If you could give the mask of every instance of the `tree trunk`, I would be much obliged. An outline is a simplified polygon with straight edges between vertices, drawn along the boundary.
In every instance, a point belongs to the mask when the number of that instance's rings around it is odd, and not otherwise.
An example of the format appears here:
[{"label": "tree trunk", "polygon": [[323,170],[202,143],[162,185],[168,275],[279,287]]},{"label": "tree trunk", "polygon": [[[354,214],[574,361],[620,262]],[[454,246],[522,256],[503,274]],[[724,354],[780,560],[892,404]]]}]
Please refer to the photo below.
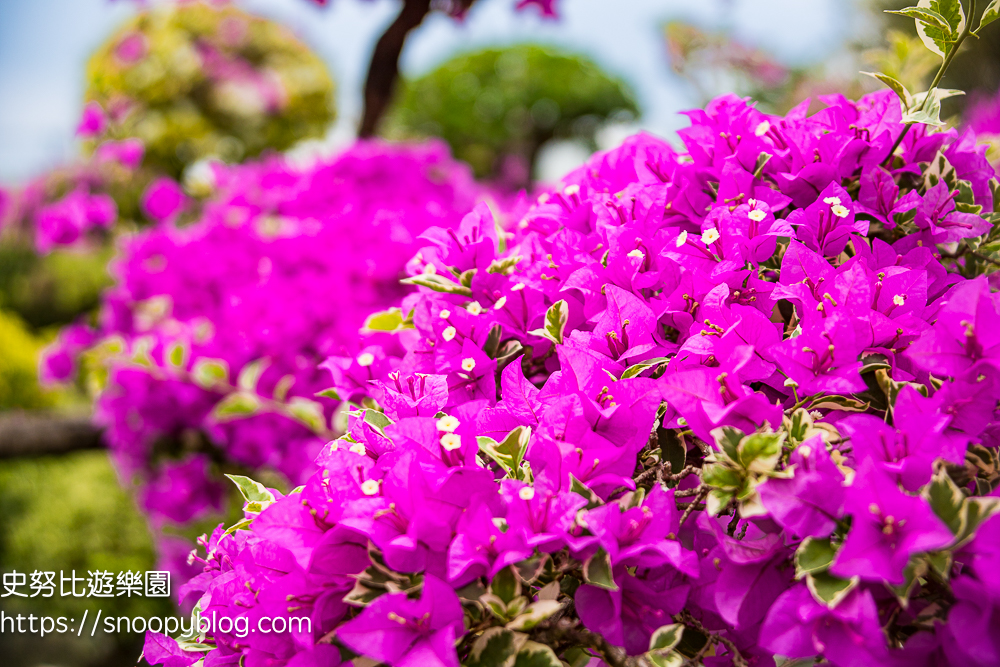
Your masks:
[{"label": "tree trunk", "polygon": [[377,42],[370,64],[364,88],[364,111],[359,132],[360,137],[365,138],[373,136],[381,119],[390,103],[399,73],[399,58],[409,32],[418,26],[431,9],[431,0],[404,0],[403,7],[395,20]]},{"label": "tree trunk", "polygon": [[0,459],[64,454],[79,450],[103,448],[102,431],[91,423],[90,419],[85,417],[70,417],[39,413],[27,413],[18,411],[0,412]]}]

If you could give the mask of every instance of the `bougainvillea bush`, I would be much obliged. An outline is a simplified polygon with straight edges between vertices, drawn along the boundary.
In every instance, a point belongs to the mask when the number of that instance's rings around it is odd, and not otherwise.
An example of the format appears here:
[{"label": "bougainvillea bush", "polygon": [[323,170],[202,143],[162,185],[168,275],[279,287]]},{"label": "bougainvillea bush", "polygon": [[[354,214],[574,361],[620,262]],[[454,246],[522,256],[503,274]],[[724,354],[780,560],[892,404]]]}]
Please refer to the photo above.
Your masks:
[{"label": "bougainvillea bush", "polygon": [[[328,371],[316,367],[330,355],[365,354],[358,333],[368,314],[397,302],[410,289],[398,283],[406,263],[420,243],[417,236],[434,226],[454,227],[483,193],[465,166],[451,160],[444,145],[394,146],[364,141],[338,156],[301,169],[280,158],[234,167],[216,167],[214,178],[216,193],[205,203],[201,220],[181,227],[172,222],[169,192],[162,194],[162,224],[124,239],[111,269],[118,283],[104,295],[99,325],[68,327],[43,361],[43,376],[64,381],[82,370],[98,393],[95,412],[124,479],[140,478],[142,504],[156,518],[184,522],[220,505],[219,467],[229,471],[269,468],[296,484],[307,479],[325,440],[306,427],[329,421],[338,402],[315,394],[329,386]],[[253,408],[237,401],[222,403],[229,382],[254,390],[258,395],[290,406],[282,412],[271,411],[236,421],[226,418]],[[388,350],[396,349],[391,340],[382,344]]]},{"label": "bougainvillea bush", "polygon": [[644,134],[594,158],[537,202],[510,233],[498,233],[489,209],[476,207],[456,230],[434,229],[409,268],[420,290],[380,317],[397,321],[402,355],[382,345],[327,361],[333,392],[354,404],[345,433],[322,448],[313,477],[288,495],[239,479],[248,499],[245,521],[207,537],[197,558],[205,569],[181,590],[203,617],[310,619],[309,630],[280,634],[210,632],[179,644],[159,634],[148,635],[146,658],[162,664],[337,665],[359,656],[387,665],[679,665],[688,659],[708,665],[746,665],[819,656],[835,665],[991,665],[1000,660],[997,418],[1000,305],[990,286],[1000,187],[973,134],[903,123],[905,109],[888,90],[853,101],[834,95],[811,117],[805,102],[784,117],[766,116],[732,95],[691,113],[682,151]]}]

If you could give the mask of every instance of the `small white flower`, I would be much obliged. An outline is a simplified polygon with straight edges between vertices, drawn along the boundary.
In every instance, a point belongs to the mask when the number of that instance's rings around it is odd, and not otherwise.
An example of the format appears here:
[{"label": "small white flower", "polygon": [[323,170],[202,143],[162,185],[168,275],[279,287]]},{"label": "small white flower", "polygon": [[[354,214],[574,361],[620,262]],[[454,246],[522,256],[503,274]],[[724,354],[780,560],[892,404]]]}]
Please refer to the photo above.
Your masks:
[{"label": "small white flower", "polygon": [[521,500],[528,501],[534,498],[535,493],[533,488],[525,486],[518,491],[518,495]]},{"label": "small white flower", "polygon": [[815,419],[821,419],[823,416],[821,412],[817,410],[814,410],[809,413],[812,418]]},{"label": "small white flower", "polygon": [[679,417],[677,421],[678,425],[682,427],[684,427],[688,425],[687,421],[684,417]]},{"label": "small white flower", "polygon": [[466,372],[470,372],[474,370],[476,363],[473,358],[466,358],[462,360],[461,365],[462,370]]},{"label": "small white flower", "polygon": [[470,314],[475,316],[480,314],[484,311],[481,305],[478,301],[474,301],[466,306],[466,309]]},{"label": "small white flower", "polygon": [[518,226],[521,229],[526,229],[529,225],[530,224],[527,218],[523,218],[523,219],[519,221]]},{"label": "small white flower", "polygon": [[633,258],[644,259],[645,257],[644,253],[639,249],[634,249],[627,254],[628,257]]},{"label": "small white flower", "polygon": [[450,326],[442,331],[442,337],[444,341],[448,342],[454,339],[457,333],[456,327]]},{"label": "small white flower", "polygon": [[836,216],[840,218],[845,218],[849,216],[850,211],[846,208],[838,204],[839,205],[835,205],[831,208],[831,212]]},{"label": "small white flower", "polygon": [[808,445],[803,445],[798,448],[798,450],[803,458],[808,458],[811,454],[811,449]]},{"label": "small white flower", "polygon": [[537,200],[539,204],[544,204],[548,202],[550,198],[550,194],[546,192],[547,193],[542,193],[538,198]]},{"label": "small white flower", "polygon": [[755,136],[760,137],[765,135],[769,130],[771,126],[769,122],[765,120],[758,125],[755,130]]},{"label": "small white flower", "polygon": [[436,273],[436,269],[434,265],[432,264],[428,264],[423,267],[422,272],[425,274],[434,274]]},{"label": "small white flower", "polygon": [[688,234],[686,230],[681,232],[676,241],[676,247],[680,248],[686,243]]},{"label": "small white flower", "polygon": [[447,451],[453,451],[459,449],[461,446],[461,438],[459,435],[452,433],[447,433],[441,437],[440,442],[443,448]]},{"label": "small white flower", "polygon": [[446,415],[437,420],[436,425],[438,430],[450,433],[454,432],[460,424],[459,420],[453,416]]},{"label": "small white flower", "polygon": [[572,184],[565,187],[564,192],[565,196],[571,196],[579,194],[580,188],[578,184]]},{"label": "small white flower", "polygon": [[839,197],[830,197],[824,198],[823,202],[828,205],[840,205],[841,201]]},{"label": "small white flower", "polygon": [[353,443],[349,449],[352,453],[360,455],[366,455],[366,450],[364,444],[360,443]]},{"label": "small white flower", "polygon": [[717,229],[711,228],[704,232],[701,237],[701,241],[707,246],[709,246],[715,242],[721,237]]},{"label": "small white flower", "polygon": [[442,319],[448,319],[451,315],[451,314],[450,310],[444,309],[439,312],[439,317]]},{"label": "small white flower", "polygon": [[507,300],[506,296],[501,296],[495,303],[493,307],[496,311],[502,309],[505,305]]},{"label": "small white flower", "polygon": [[371,353],[365,352],[358,355],[357,360],[358,365],[364,367],[368,367],[372,365],[375,360],[375,356]]},{"label": "small white flower", "polygon": [[757,204],[757,200],[753,198],[751,198],[747,200],[747,204],[752,208],[754,208]]},{"label": "small white flower", "polygon": [[379,491],[379,481],[370,479],[364,482],[361,486],[361,490],[365,495],[370,496],[376,495]]},{"label": "small white flower", "polygon": [[906,295],[898,294],[893,297],[893,303],[897,306],[901,306],[905,305]]},{"label": "small white flower", "polygon": [[526,284],[522,283],[518,283],[512,287],[512,291],[519,291],[524,289]]},{"label": "small white flower", "polygon": [[766,217],[766,213],[762,210],[753,210],[749,212],[748,216],[752,221],[759,222],[763,221]]}]

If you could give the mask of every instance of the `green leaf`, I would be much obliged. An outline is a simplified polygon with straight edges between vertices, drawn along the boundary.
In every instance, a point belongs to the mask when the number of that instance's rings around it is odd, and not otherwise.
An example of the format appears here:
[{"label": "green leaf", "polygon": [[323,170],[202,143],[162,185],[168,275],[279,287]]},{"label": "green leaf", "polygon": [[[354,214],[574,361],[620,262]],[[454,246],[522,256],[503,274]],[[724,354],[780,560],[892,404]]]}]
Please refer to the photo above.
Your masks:
[{"label": "green leaf", "polygon": [[487,269],[487,273],[507,275],[512,273],[517,264],[524,259],[520,256],[511,256],[500,259],[493,260]]},{"label": "green leaf", "polygon": [[314,396],[328,398],[338,402],[342,400],[339,394],[335,388],[329,388],[315,393]]},{"label": "green leaf", "polygon": [[562,663],[550,647],[542,644],[531,641],[527,641],[517,654],[513,667],[562,667]]},{"label": "green leaf", "polygon": [[512,474],[519,468],[531,436],[531,428],[526,426],[519,426],[508,433],[502,441],[498,442],[487,436],[478,436],[477,440],[480,451],[504,468],[508,473]]},{"label": "green leaf", "polygon": [[241,391],[229,394],[213,407],[211,417],[217,421],[222,422],[254,415],[260,412],[261,402],[257,396],[251,393]]},{"label": "green leaf", "polygon": [[965,95],[964,91],[949,89],[935,88],[929,91],[913,95],[913,106],[903,114],[902,121],[907,124],[919,123],[937,126],[946,125],[940,120],[941,106],[941,100],[960,95]]},{"label": "green leaf", "polygon": [[880,72],[860,72],[877,79],[886,85],[895,92],[901,101],[904,112],[912,106],[912,96],[903,83],[888,75]]},{"label": "green leaf", "polygon": [[619,586],[615,583],[609,554],[603,548],[599,548],[598,551],[585,562],[583,568],[583,574],[586,582],[592,585],[609,590],[614,591],[619,590]]},{"label": "green leaf", "polygon": [[836,607],[859,583],[859,578],[855,577],[849,580],[845,580],[834,576],[826,572],[807,575],[807,586],[816,600],[830,608]]},{"label": "green leaf", "polygon": [[795,553],[794,559],[796,580],[800,579],[809,574],[813,574],[827,570],[836,555],[836,550],[832,545],[829,539],[820,539],[808,537],[800,544]]},{"label": "green leaf", "polygon": [[814,410],[827,409],[848,412],[866,412],[871,406],[869,402],[865,402],[851,397],[835,395],[824,395],[816,398],[809,403],[808,410]]},{"label": "green leaf", "polygon": [[762,473],[772,471],[780,458],[785,435],[784,433],[756,433],[743,438],[738,448],[738,461],[748,471]]},{"label": "green leaf", "polygon": [[556,613],[563,606],[555,600],[539,600],[529,605],[525,611],[520,614],[505,627],[511,630],[516,630],[525,631],[530,630]]},{"label": "green leaf", "polygon": [[168,348],[166,357],[169,365],[175,368],[185,368],[190,354],[190,348],[186,341],[178,341],[171,344]]},{"label": "green leaf", "polygon": [[932,11],[944,18],[951,30],[945,30],[939,27],[931,26],[916,18],[915,22],[918,35],[927,48],[943,58],[951,51],[959,34],[965,29],[965,15],[960,0],[918,0],[917,9],[923,9]]},{"label": "green leaf", "polygon": [[505,628],[497,627],[490,627],[474,642],[468,659],[465,663],[467,667],[512,667],[517,653],[526,641],[526,636],[511,631]]},{"label": "green leaf", "polygon": [[621,378],[626,379],[635,377],[649,369],[669,362],[671,358],[665,357],[659,357],[640,362],[628,367],[622,374]]},{"label": "green leaf", "polygon": [[438,274],[432,274],[424,273],[401,280],[401,284],[423,286],[437,292],[460,295],[470,297],[472,293],[470,288],[450,280]]},{"label": "green leaf", "polygon": [[592,509],[603,504],[599,496],[571,473],[570,472],[571,492],[575,493],[585,498],[588,502],[585,509]]},{"label": "green leaf", "polygon": [[546,312],[544,328],[530,331],[527,333],[545,338],[556,344],[562,344],[563,342],[565,328],[568,320],[568,303],[564,300],[559,300],[553,304]]},{"label": "green leaf", "polygon": [[1000,18],[1000,0],[993,0],[987,6],[982,15],[979,26],[975,31],[977,33],[986,26]]},{"label": "green leaf", "polygon": [[512,567],[508,566],[495,575],[490,585],[490,592],[500,598],[505,604],[509,604],[513,600],[521,595],[521,584]]},{"label": "green leaf", "polygon": [[685,625],[678,623],[662,626],[653,633],[650,640],[649,651],[658,651],[656,650],[668,651],[676,647],[680,642],[682,638]]},{"label": "green leaf", "polygon": [[220,359],[201,358],[196,360],[191,372],[192,378],[195,383],[203,388],[209,389],[217,387],[220,385],[228,385],[229,379],[229,374],[228,365],[225,361]]},{"label": "green leaf", "polygon": [[744,484],[745,479],[741,472],[728,465],[717,463],[711,463],[703,466],[701,477],[703,483],[717,489],[733,492],[739,490]]},{"label": "green leaf", "polygon": [[957,535],[964,531],[968,517],[964,511],[965,497],[961,490],[948,476],[946,471],[943,467],[933,476],[931,483],[924,489],[924,495],[936,515]]},{"label": "green leaf", "polygon": [[322,405],[315,401],[304,397],[295,396],[291,398],[287,406],[287,411],[290,416],[304,425],[315,433],[319,434],[327,432],[327,426]]},{"label": "green leaf", "polygon": [[374,313],[367,317],[361,329],[361,333],[380,332],[393,333],[397,333],[404,330],[414,328],[413,317],[413,310],[405,316],[400,308],[396,307],[392,307],[387,310]]},{"label": "green leaf", "polygon": [[225,534],[234,534],[240,530],[249,530],[251,524],[253,520],[248,518],[244,518],[239,521],[228,528],[225,532]]},{"label": "green leaf", "polygon": [[706,498],[706,510],[709,515],[716,516],[730,504],[735,496],[734,492],[715,488],[711,490]]},{"label": "green leaf", "polygon": [[251,362],[245,365],[241,370],[238,376],[237,383],[238,388],[247,392],[255,392],[261,375],[270,363],[269,359],[263,358]]},{"label": "green leaf", "polygon": [[660,450],[660,457],[662,461],[670,463],[672,473],[677,473],[685,467],[687,451],[684,445],[674,430],[661,428],[657,428],[657,439]]},{"label": "green leaf", "polygon": [[740,443],[744,437],[744,432],[732,426],[723,426],[712,430],[711,433],[716,443],[728,459],[734,461],[738,460],[738,451]]},{"label": "green leaf", "polygon": [[[990,178],[989,184],[993,200],[993,207],[994,211],[1000,211],[1000,181],[996,178]],[[1000,0],[996,0],[994,1],[1000,2]]]},{"label": "green leaf", "polygon": [[904,583],[897,586],[888,586],[896,597],[901,607],[904,609],[908,608],[909,599],[917,583],[919,578],[924,576],[927,572],[928,563],[924,557],[919,556],[915,556],[910,558],[904,571]]},{"label": "green leaf", "polygon": [[521,582],[527,586],[535,582],[545,569],[545,567],[550,558],[548,554],[542,553],[538,553],[527,559],[518,562],[514,564],[516,574]]},{"label": "green leaf", "polygon": [[683,654],[677,651],[672,651],[664,653],[655,653],[649,652],[645,654],[646,659],[655,667],[682,667],[687,661]]},{"label": "green leaf", "polygon": [[899,10],[886,10],[887,13],[903,16],[915,19],[918,23],[922,23],[933,28],[938,28],[943,35],[948,35],[952,37],[952,27],[942,15],[935,11],[928,9],[917,7],[909,7]]},{"label": "green leaf", "polygon": [[761,152],[758,156],[755,164],[755,168],[753,174],[753,179],[759,179],[761,176],[766,165],[774,155],[766,152]]},{"label": "green leaf", "polygon": [[260,483],[250,478],[245,476],[226,474],[225,476],[231,480],[236,485],[244,499],[248,501],[263,502],[272,502],[276,500],[273,494],[269,491]]}]

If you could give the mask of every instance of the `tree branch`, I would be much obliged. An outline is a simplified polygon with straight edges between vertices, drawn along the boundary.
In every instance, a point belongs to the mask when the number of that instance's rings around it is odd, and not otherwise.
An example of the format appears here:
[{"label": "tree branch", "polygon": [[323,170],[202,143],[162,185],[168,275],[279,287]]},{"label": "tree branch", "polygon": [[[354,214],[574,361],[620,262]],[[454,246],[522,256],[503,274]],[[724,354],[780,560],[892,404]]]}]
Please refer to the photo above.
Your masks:
[{"label": "tree branch", "polygon": [[72,451],[103,448],[102,431],[91,423],[90,418],[58,416],[42,413],[29,413],[18,411],[0,413],[0,459],[66,454]]},{"label": "tree branch", "polygon": [[358,136],[364,138],[373,136],[378,124],[385,112],[391,99],[399,73],[399,58],[409,32],[418,26],[431,9],[431,0],[404,0],[402,9],[395,20],[377,42],[369,67],[364,88],[364,110]]}]

